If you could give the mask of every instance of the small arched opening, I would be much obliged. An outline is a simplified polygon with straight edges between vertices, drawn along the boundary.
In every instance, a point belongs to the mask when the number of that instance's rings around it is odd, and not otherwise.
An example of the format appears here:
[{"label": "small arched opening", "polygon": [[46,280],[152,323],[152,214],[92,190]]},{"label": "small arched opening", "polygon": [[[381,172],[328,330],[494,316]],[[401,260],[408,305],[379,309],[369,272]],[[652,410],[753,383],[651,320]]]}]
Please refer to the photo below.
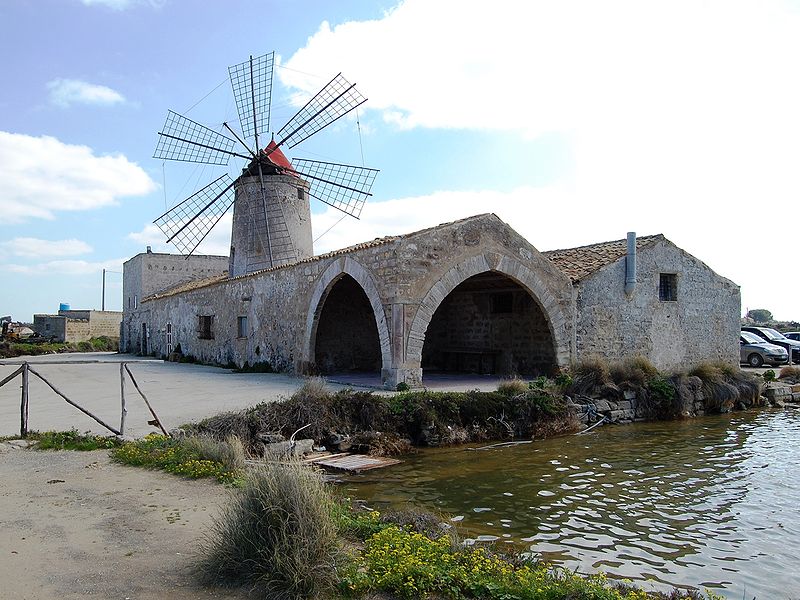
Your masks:
[{"label": "small arched opening", "polygon": [[556,367],[556,351],[547,316],[528,290],[506,275],[493,271],[478,274],[470,277],[454,288],[438,306],[428,326],[422,351],[422,368],[424,373],[473,373],[503,376],[533,376],[551,373]]},{"label": "small arched opening", "polygon": [[350,275],[343,274],[332,286],[324,299],[317,324],[314,348],[314,362],[318,371],[323,374],[344,373],[380,373],[382,362],[381,348],[375,316],[369,300],[361,285]]}]

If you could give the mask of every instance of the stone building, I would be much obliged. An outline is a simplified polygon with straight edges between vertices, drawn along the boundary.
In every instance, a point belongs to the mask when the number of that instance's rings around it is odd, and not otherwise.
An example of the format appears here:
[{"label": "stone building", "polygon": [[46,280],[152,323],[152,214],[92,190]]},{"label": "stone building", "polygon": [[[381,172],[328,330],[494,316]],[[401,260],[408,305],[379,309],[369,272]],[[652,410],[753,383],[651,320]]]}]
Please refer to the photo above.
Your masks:
[{"label": "stone building", "polygon": [[[352,371],[375,372],[390,389],[401,382],[419,386],[426,371],[534,375],[550,372],[585,358],[600,356],[612,360],[642,355],[662,369],[708,360],[738,363],[739,288],[660,235],[541,253],[494,214],[483,214],[405,235],[385,237],[322,255],[289,259],[275,266],[228,276],[223,270],[233,258],[140,254],[125,262],[123,350],[166,355],[180,342],[182,351],[204,362],[236,365],[268,363],[274,370],[326,374]],[[247,243],[233,239],[231,247],[244,248]]]},{"label": "stone building", "polygon": [[33,330],[39,335],[50,338],[57,342],[79,342],[102,336],[116,338],[120,337],[120,326],[124,313],[117,311],[75,310],[59,310],[57,315],[41,314],[34,314]]}]

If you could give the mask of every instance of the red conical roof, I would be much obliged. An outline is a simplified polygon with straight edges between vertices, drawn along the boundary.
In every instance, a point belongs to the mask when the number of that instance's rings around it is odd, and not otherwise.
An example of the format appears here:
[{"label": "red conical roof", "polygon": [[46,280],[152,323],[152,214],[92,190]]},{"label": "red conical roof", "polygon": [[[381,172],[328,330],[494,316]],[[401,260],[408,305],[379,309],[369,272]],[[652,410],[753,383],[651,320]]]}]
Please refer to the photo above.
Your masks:
[{"label": "red conical roof", "polygon": [[285,169],[291,174],[295,174],[292,166],[290,162],[276,144],[273,139],[264,150],[267,155],[267,159],[278,167]]}]

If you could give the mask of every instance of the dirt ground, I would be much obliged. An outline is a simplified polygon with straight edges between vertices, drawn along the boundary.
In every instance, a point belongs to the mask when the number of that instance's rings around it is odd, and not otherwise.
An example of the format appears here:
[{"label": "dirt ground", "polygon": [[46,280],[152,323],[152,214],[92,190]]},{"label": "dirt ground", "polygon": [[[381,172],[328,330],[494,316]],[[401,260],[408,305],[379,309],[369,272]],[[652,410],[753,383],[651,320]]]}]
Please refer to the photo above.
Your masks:
[{"label": "dirt ground", "polygon": [[221,485],[208,480],[191,481],[167,474],[111,463],[106,450],[87,452],[62,452],[10,449],[5,443],[0,446],[0,597],[12,600],[35,600],[93,598],[128,600],[167,599],[242,599],[248,597],[244,591],[202,587],[196,584],[192,570],[203,535],[229,492]]}]

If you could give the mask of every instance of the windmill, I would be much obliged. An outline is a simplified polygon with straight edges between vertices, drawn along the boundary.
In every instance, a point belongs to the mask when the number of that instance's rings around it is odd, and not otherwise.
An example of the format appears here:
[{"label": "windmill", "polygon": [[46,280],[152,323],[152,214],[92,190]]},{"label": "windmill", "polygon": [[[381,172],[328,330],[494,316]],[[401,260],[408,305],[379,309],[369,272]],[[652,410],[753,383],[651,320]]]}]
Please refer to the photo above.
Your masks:
[{"label": "windmill", "polygon": [[287,160],[280,147],[293,148],[364,103],[366,99],[339,73],[328,83],[279,130],[266,147],[262,148],[260,140],[269,132],[274,52],[229,67],[229,75],[239,118],[240,132],[223,122],[225,133],[218,132],[173,111],[169,110],[153,158],[226,166],[232,158],[249,161],[235,181],[226,172],[157,218],[154,222],[174,245],[188,258],[232,205],[234,209],[229,273],[232,277],[288,263],[313,254],[310,217],[310,198],[314,198],[358,219],[378,170],[370,168],[304,159]]}]

